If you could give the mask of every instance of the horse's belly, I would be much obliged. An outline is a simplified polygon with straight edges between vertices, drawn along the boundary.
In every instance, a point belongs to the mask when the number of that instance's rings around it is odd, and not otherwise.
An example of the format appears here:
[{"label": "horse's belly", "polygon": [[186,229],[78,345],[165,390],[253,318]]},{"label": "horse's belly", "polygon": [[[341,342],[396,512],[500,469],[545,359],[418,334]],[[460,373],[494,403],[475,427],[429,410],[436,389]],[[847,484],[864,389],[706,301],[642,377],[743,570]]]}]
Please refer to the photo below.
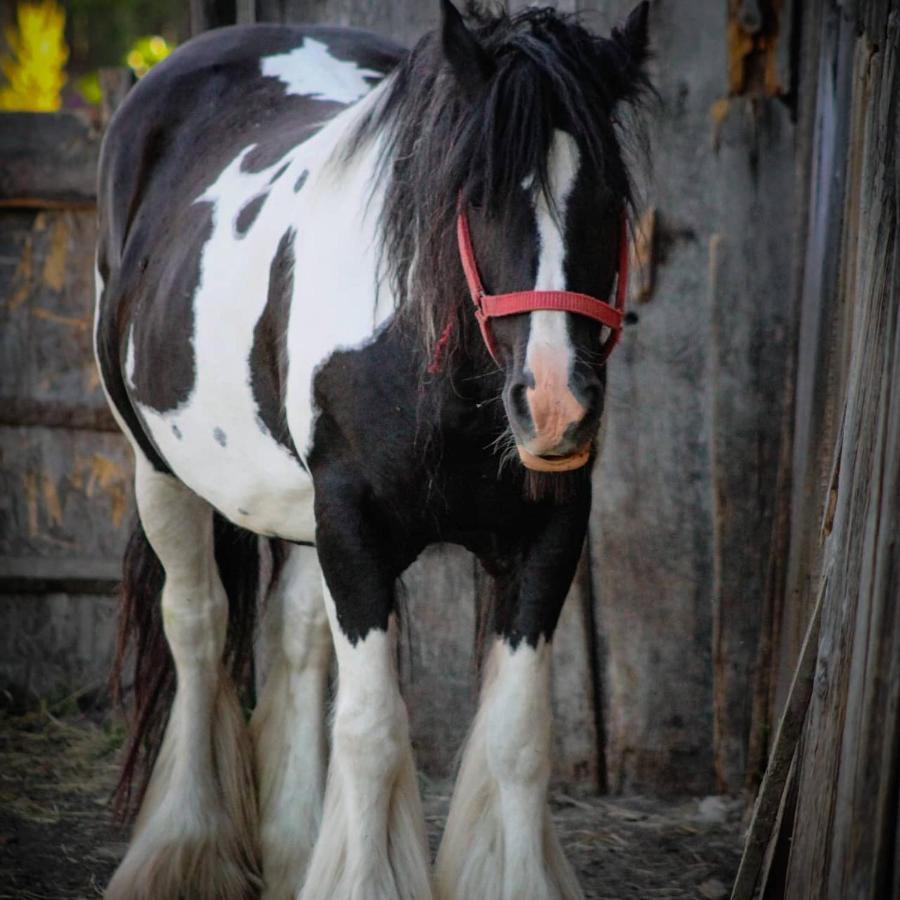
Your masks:
[{"label": "horse's belly", "polygon": [[176,477],[234,523],[255,532],[296,541],[313,541],[315,533],[312,480],[299,460],[262,430],[253,419],[239,416],[239,404],[230,407],[227,394],[215,398],[194,396],[193,401],[178,410],[161,414],[145,407],[140,410],[146,429]]}]

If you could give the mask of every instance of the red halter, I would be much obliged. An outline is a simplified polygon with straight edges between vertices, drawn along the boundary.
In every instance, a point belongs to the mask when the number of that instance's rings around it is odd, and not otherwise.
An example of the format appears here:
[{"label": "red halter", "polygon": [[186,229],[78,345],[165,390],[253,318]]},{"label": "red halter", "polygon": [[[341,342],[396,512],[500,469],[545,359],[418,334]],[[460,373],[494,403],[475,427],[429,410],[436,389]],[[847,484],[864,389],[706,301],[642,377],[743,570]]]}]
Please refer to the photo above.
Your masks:
[{"label": "red halter", "polygon": [[[460,257],[484,342],[492,357],[497,361],[496,348],[490,326],[490,319],[537,310],[557,310],[570,312],[589,317],[610,328],[611,333],[601,346],[599,362],[605,362],[619,339],[622,330],[627,293],[629,254],[626,216],[623,211],[621,219],[615,305],[595,297],[571,291],[549,290],[520,291],[494,295],[486,294],[477,267],[467,216],[464,208],[460,206],[457,222],[457,235]],[[439,365],[437,355],[430,370]],[[443,348],[439,340],[438,355]]]}]

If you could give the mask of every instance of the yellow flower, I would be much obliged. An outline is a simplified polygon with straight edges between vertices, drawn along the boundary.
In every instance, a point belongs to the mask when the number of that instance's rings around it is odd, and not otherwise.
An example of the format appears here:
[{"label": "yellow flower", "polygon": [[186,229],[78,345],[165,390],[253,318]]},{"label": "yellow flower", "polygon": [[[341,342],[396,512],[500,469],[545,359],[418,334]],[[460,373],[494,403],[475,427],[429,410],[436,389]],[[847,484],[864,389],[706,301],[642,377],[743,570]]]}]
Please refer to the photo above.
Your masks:
[{"label": "yellow flower", "polygon": [[164,38],[158,35],[150,35],[136,39],[125,58],[125,62],[133,71],[138,78],[142,77],[155,64],[168,56],[173,48]]},{"label": "yellow flower", "polygon": [[6,41],[12,53],[12,57],[0,57],[0,69],[9,83],[0,89],[0,110],[53,111],[61,107],[61,92],[66,80],[64,69],[69,53],[64,38],[65,13],[56,0],[41,0],[41,2],[20,2],[17,8],[17,25],[9,27],[5,32]]}]

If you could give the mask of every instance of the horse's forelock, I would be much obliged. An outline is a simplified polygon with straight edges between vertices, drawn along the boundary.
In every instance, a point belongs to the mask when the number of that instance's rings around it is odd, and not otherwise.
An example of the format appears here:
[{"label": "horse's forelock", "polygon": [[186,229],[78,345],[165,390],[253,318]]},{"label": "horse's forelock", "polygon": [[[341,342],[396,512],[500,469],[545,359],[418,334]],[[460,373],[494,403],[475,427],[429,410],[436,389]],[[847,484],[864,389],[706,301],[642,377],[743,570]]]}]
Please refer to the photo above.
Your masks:
[{"label": "horse's forelock", "polygon": [[499,215],[517,187],[528,176],[549,197],[547,162],[555,130],[561,127],[573,134],[587,163],[596,169],[611,194],[630,202],[631,189],[614,122],[614,110],[618,100],[634,101],[648,85],[637,60],[629,69],[619,38],[601,39],[587,32],[575,19],[548,9],[528,9],[514,16],[481,12],[470,4],[469,13],[473,34],[494,62],[494,73],[475,97],[458,84],[444,59],[438,33],[427,34],[400,65],[377,112],[367,120],[354,145],[373,133],[383,134],[382,176],[386,187],[382,217],[382,259],[397,300],[397,324],[415,331],[427,362],[448,321],[460,319],[443,349],[444,359],[451,355],[465,331],[467,294],[454,235],[458,199],[476,199]]}]

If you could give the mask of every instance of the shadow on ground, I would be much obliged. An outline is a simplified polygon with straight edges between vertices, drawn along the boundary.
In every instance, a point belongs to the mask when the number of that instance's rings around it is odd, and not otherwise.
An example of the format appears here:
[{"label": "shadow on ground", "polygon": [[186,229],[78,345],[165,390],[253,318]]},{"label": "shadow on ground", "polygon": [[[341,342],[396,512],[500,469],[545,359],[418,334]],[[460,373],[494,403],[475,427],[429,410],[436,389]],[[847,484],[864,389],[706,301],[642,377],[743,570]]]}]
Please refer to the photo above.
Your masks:
[{"label": "shadow on ground", "polygon": [[[107,801],[115,778],[121,733],[108,719],[44,707],[23,715],[0,714],[0,900],[87,900],[99,897],[126,845],[128,831],[112,823]],[[718,900],[725,898],[740,855],[740,804],[718,796],[679,804],[647,798],[604,798],[556,791],[553,797],[554,816],[564,845],[581,878],[586,897],[607,900]],[[449,783],[423,781],[426,813],[434,851],[446,815]]]}]

